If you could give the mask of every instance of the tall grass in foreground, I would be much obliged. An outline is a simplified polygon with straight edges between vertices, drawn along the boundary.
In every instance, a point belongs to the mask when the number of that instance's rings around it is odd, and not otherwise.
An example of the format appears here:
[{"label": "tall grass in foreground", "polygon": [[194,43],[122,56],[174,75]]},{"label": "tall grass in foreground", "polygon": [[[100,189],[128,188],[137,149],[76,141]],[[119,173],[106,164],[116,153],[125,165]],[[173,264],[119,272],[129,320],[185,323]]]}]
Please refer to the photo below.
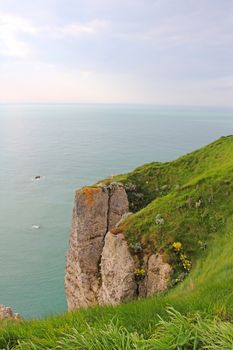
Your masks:
[{"label": "tall grass in foreground", "polygon": [[[132,349],[161,349],[224,349],[233,350],[233,289],[233,234],[231,230],[228,234],[221,235],[214,240],[204,256],[198,262],[188,278],[179,286],[166,294],[159,295],[152,298],[135,301],[115,307],[108,306],[91,308],[48,318],[43,320],[12,322],[0,325],[0,349],[31,350],[60,349],[89,350],[107,349],[111,350]],[[228,227],[232,229],[232,222]]]},{"label": "tall grass in foreground", "polygon": [[[160,318],[155,328],[151,337],[147,339],[142,335],[137,332],[129,332],[126,328],[119,325],[118,322],[113,320],[102,328],[96,327],[92,327],[87,324],[84,332],[80,333],[75,327],[67,334],[65,334],[58,339],[54,349],[67,350],[160,350],[170,350],[175,349],[180,350],[191,349],[196,350],[200,349],[233,350],[233,324],[227,321],[223,321],[218,318],[210,318],[199,313],[187,316],[185,316],[171,308],[167,309],[168,319]],[[19,343],[14,349],[21,350],[43,350],[48,349],[47,347],[35,345],[33,341],[27,342],[28,341]]]}]

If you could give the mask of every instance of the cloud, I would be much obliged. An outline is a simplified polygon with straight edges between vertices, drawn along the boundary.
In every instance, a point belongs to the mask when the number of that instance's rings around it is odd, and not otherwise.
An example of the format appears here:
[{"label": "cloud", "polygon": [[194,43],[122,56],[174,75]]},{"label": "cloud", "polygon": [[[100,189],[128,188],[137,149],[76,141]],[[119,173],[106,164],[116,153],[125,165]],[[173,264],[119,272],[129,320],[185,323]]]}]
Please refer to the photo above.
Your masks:
[{"label": "cloud", "polygon": [[19,34],[29,34],[31,35],[36,33],[36,27],[32,26],[30,22],[20,17],[12,15],[2,14],[0,12],[0,55],[8,56],[23,57],[27,56],[31,53],[31,49],[29,45],[24,41],[19,38]]},{"label": "cloud", "polygon": [[153,45],[159,50],[168,49],[181,46],[185,47],[189,46],[215,46],[228,43],[233,44],[233,31],[232,22],[229,20],[230,16],[224,16],[224,22],[221,14],[210,13],[206,13],[201,10],[197,11],[191,11],[185,14],[180,12],[174,11],[174,14],[171,13],[167,16],[165,12],[162,16],[155,15],[155,18],[152,22],[150,17],[148,21],[143,23],[143,26],[133,23],[134,27],[127,26],[125,31],[124,25],[120,30],[115,31],[115,36],[121,39],[136,42],[141,41]]},{"label": "cloud", "polygon": [[93,35],[104,29],[108,26],[108,22],[101,20],[94,20],[83,23],[81,22],[77,22],[60,25],[35,25],[29,20],[25,18],[14,15],[0,13],[0,55],[22,58],[28,57],[34,53],[34,49],[28,40],[31,36],[44,36],[54,39],[63,39],[69,37],[77,38],[82,35]]},{"label": "cloud", "polygon": [[44,27],[41,28],[41,31],[46,32],[51,37],[58,38],[73,37],[77,37],[83,34],[96,34],[100,31],[104,29],[108,26],[108,22],[101,20],[94,20],[86,23],[73,23],[66,25],[62,26]]},{"label": "cloud", "polygon": [[220,4],[218,0],[194,1],[174,0],[69,0],[69,6],[62,0],[36,0],[32,2],[12,0],[2,2],[0,16],[0,99],[23,101],[72,101],[135,102],[169,104],[207,104],[232,105],[233,39],[232,5],[226,0]]}]

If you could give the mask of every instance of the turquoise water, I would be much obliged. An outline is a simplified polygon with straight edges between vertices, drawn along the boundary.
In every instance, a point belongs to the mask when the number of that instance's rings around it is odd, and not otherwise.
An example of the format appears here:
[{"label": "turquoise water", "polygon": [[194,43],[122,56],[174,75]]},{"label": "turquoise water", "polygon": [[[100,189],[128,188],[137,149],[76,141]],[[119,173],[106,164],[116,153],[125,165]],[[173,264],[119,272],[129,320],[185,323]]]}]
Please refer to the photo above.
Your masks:
[{"label": "turquoise water", "polygon": [[[64,311],[66,307],[63,282],[65,259],[65,253],[68,243],[74,192],[76,188],[88,184],[115,173],[126,172],[143,163],[153,161],[167,161],[204,145],[223,135],[233,134],[233,110],[225,109],[137,106],[101,105],[55,105],[39,105],[0,105],[0,303],[11,306],[25,317],[39,317]],[[32,182],[32,177],[38,175],[46,176],[44,180]],[[40,229],[32,229],[32,225],[40,225]]]}]

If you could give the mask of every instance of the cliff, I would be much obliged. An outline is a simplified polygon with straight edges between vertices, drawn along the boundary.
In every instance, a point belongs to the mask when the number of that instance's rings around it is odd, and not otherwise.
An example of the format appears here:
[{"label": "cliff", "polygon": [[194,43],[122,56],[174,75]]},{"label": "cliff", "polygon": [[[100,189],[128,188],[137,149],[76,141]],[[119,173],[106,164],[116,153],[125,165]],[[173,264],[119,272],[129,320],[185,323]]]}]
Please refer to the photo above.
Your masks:
[{"label": "cliff", "polygon": [[201,149],[186,155],[171,162],[146,164],[127,174],[118,175],[92,187],[86,187],[76,192],[75,202],[66,270],[65,284],[68,306],[69,310],[97,304],[117,304],[123,301],[135,298],[151,296],[175,286],[187,278],[190,272],[216,235],[224,232],[228,226],[232,216],[232,168],[233,136],[221,138],[213,143]]},{"label": "cliff", "polygon": [[163,261],[162,257],[159,253],[143,256],[140,248],[138,254],[134,254],[130,249],[127,241],[121,230],[124,219],[129,216],[129,203],[127,193],[122,183],[111,183],[108,185],[101,184],[95,187],[86,187],[81,189],[76,192],[70,239],[70,245],[67,257],[65,283],[68,309],[71,310],[81,307],[86,307],[97,304],[116,304],[140,296],[150,296],[158,292],[166,289],[171,271],[171,267]]}]

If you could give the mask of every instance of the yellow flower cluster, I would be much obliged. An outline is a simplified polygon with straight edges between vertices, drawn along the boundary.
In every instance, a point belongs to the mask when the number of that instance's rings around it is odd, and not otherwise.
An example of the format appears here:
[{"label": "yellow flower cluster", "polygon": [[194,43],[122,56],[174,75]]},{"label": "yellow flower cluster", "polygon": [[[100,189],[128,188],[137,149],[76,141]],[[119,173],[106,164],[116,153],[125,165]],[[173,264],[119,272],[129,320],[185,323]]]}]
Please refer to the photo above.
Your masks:
[{"label": "yellow flower cluster", "polygon": [[[182,263],[182,268],[184,271],[183,273],[187,274],[191,269],[192,265],[192,263],[191,261],[184,252],[183,247],[181,242],[174,242],[172,245],[173,251],[174,251],[176,255],[179,260],[178,262],[180,266]],[[176,278],[175,283],[181,282],[180,281],[182,280],[177,280]]]},{"label": "yellow flower cluster", "polygon": [[192,265],[191,261],[187,258],[186,254],[182,253],[180,255],[180,259],[185,270],[190,271]]},{"label": "yellow flower cluster", "polygon": [[138,283],[143,281],[145,277],[146,272],[145,271],[143,268],[137,268],[136,270],[135,268],[134,274],[136,282]]},{"label": "yellow flower cluster", "polygon": [[135,276],[139,276],[137,277],[142,276],[140,277],[145,276],[145,271],[142,267],[141,270],[139,267],[137,270],[136,268],[134,272]]},{"label": "yellow flower cluster", "polygon": [[181,242],[174,242],[172,245],[172,246],[176,251],[180,251],[182,249],[182,245]]}]

